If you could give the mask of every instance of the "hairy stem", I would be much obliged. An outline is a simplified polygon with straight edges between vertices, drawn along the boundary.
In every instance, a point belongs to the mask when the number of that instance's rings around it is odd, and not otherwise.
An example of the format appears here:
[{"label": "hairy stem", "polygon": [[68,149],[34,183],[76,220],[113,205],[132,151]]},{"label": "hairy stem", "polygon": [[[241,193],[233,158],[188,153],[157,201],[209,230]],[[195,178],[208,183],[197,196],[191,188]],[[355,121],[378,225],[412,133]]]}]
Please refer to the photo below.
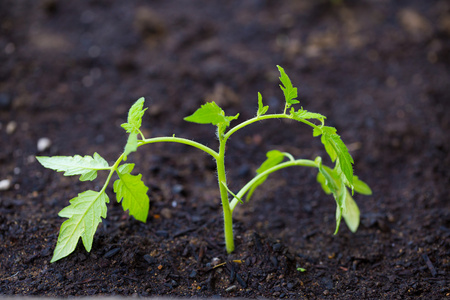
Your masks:
[{"label": "hairy stem", "polygon": [[227,253],[233,252],[235,247],[234,244],[233,223],[232,216],[232,211],[230,208],[230,203],[228,197],[228,191],[226,187],[226,183],[225,160],[225,152],[226,140],[223,140],[221,136],[219,136],[220,145],[219,154],[218,158],[216,159],[217,165],[218,185],[219,183],[220,195],[222,204],[224,220],[224,229],[225,241]]}]

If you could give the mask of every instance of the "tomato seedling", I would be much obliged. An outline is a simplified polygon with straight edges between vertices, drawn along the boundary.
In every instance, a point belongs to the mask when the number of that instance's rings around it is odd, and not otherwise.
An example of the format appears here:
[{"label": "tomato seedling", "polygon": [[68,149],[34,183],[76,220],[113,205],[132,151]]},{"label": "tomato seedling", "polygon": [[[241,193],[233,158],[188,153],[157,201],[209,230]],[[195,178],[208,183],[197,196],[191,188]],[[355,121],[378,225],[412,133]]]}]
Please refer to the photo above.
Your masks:
[{"label": "tomato seedling", "polygon": [[[358,229],[360,218],[360,211],[352,197],[353,191],[370,196],[371,191],[368,185],[353,175],[353,160],[346,146],[333,127],[325,126],[326,117],[318,113],[309,112],[301,107],[296,110],[293,106],[299,103],[296,89],[282,67],[277,66],[280,73],[281,88],[285,98],[284,112],[277,114],[266,114],[269,107],[263,104],[262,97],[258,92],[258,107],[256,116],[230,128],[230,123],[240,115],[226,116],[223,110],[214,102],[207,103],[183,120],[201,124],[211,124],[217,127],[216,132],[219,143],[218,152],[193,140],[172,136],[146,138],[141,130],[142,118],[145,112],[143,97],[136,101],[129,110],[127,122],[121,125],[129,135],[123,152],[111,167],[97,152],[90,156],[56,156],[52,157],[38,156],[37,159],[44,167],[61,172],[66,176],[80,175],[80,181],[95,180],[98,171],[108,171],[109,175],[100,191],[87,190],[71,200],[70,204],[59,212],[60,217],[69,218],[61,226],[57,244],[51,262],[55,262],[73,252],[80,238],[88,252],[91,250],[95,232],[102,218],[106,218],[109,198],[106,192],[109,182],[115,173],[118,177],[112,186],[118,203],[122,202],[122,208],[139,221],[146,222],[149,209],[148,187],[143,182],[141,174],[135,175],[130,174],[136,164],[124,163],[129,155],[144,145],[163,142],[170,142],[184,144],[197,148],[212,156],[216,163],[218,182],[224,217],[224,230],[226,249],[229,254],[234,250],[233,225],[232,214],[238,204],[249,200],[255,189],[265,181],[270,173],[289,167],[296,166],[312,167],[318,170],[317,179],[326,193],[333,195],[337,205],[335,235],[339,228],[342,216],[352,233]],[[289,153],[273,150],[267,152],[267,158],[256,171],[256,175],[235,194],[228,188],[225,167],[225,151],[228,138],[239,130],[253,123],[270,119],[291,119],[305,124],[313,128],[313,136],[320,137],[326,151],[334,165],[334,169],[323,165],[321,156],[313,160],[305,159],[296,159]]]}]

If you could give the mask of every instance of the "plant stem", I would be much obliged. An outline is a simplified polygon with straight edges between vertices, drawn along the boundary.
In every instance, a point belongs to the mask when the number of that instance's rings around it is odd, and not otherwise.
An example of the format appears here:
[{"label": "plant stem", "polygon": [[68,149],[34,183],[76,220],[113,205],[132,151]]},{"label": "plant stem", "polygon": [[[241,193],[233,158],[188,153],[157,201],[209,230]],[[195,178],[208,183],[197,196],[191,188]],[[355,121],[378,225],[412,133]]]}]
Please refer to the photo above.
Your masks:
[{"label": "plant stem", "polygon": [[240,129],[258,121],[269,119],[292,119],[301,122],[310,126],[314,128],[319,128],[319,126],[315,125],[315,124],[304,119],[295,119],[290,115],[284,113],[282,114],[270,114],[252,118],[248,120],[237,125],[229,130],[228,131],[224,136],[224,140],[226,141],[231,135]]},{"label": "plant stem", "polygon": [[110,167],[110,173],[109,173],[107,178],[101,191],[99,192],[104,192],[106,189],[114,172],[116,171],[119,165],[122,161],[124,157],[124,154],[122,154],[116,161],[112,167]]},{"label": "plant stem", "polygon": [[[240,200],[244,196],[253,185],[256,182],[261,178],[281,169],[294,166],[319,167],[315,161],[304,159],[297,159],[297,160],[285,162],[277,165],[261,173],[256,176],[245,185],[236,195]],[[230,209],[232,213],[239,202],[237,198],[233,198],[230,204]]]},{"label": "plant stem", "polygon": [[188,139],[175,137],[157,137],[155,138],[150,138],[143,140],[138,141],[138,147],[148,144],[160,142],[172,142],[189,145],[199,149],[209,154],[214,158],[217,160],[219,156],[219,154],[215,151],[208,147],[204,145],[194,141]]},{"label": "plant stem", "polygon": [[222,204],[224,220],[224,231],[225,241],[227,253],[233,252],[235,247],[234,245],[233,224],[232,215],[232,211],[230,208],[230,203],[228,197],[228,192],[226,187],[226,183],[225,160],[224,161],[225,156],[226,140],[222,135],[221,137],[219,132],[219,139],[220,145],[218,158],[216,159],[217,167],[218,182],[220,191],[220,195]]}]

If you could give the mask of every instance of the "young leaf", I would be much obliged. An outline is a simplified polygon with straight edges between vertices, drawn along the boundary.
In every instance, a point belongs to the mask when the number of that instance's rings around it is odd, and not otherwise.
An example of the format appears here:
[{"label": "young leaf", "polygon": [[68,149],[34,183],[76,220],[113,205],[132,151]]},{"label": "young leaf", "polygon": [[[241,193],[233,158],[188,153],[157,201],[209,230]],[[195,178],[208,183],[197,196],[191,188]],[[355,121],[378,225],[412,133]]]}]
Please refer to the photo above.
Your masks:
[{"label": "young leaf", "polygon": [[224,124],[229,127],[230,121],[238,118],[239,114],[235,116],[226,116],[223,110],[214,102],[208,102],[195,111],[192,115],[184,118],[185,121],[203,124],[221,125]]},{"label": "young leaf", "polygon": [[92,245],[95,232],[102,218],[106,218],[107,210],[106,204],[109,200],[105,192],[98,192],[89,190],[78,195],[78,197],[72,199],[69,206],[60,211],[59,216],[69,218],[62,224],[56,247],[51,262],[54,262],[68,255],[74,251],[80,237],[81,237],[86,251],[90,252]]},{"label": "young leaf", "polygon": [[[277,150],[272,150],[266,153],[267,158],[262,164],[256,171],[257,174],[260,174],[265,171],[277,165],[282,162],[284,158],[284,154],[281,152]],[[249,201],[254,191],[257,187],[263,183],[264,183],[268,176],[264,176],[254,183],[250,189],[247,194],[246,201]]]},{"label": "young leaf", "polygon": [[258,91],[258,106],[257,117],[258,117],[265,114],[267,111],[269,107],[270,106],[263,106],[262,97],[262,96]]},{"label": "young leaf", "polygon": [[142,175],[140,174],[136,176],[130,174],[135,164],[127,164],[118,168],[117,173],[119,177],[114,183],[113,188],[119,203],[122,201],[122,206],[124,211],[129,210],[130,215],[134,216],[138,221],[146,222],[149,209],[149,198],[147,194],[148,188],[141,179]]},{"label": "young leaf", "polygon": [[87,155],[83,157],[78,155],[73,156],[55,156],[51,157],[39,156],[36,157],[37,159],[44,167],[55,170],[59,172],[65,172],[64,176],[80,175],[80,181],[90,181],[94,180],[97,176],[97,170],[106,170],[110,168],[108,165],[107,161],[102,158],[98,153],[94,153],[93,157]]},{"label": "young leaf", "polygon": [[343,211],[342,216],[343,216],[346,223],[349,228],[353,233],[356,232],[359,226],[360,220],[360,211],[356,203],[351,196],[349,192],[346,193],[345,204],[345,208]]},{"label": "young leaf", "polygon": [[358,193],[365,195],[372,195],[372,191],[368,185],[357,177],[358,176],[354,176],[353,179],[354,190]]},{"label": "young leaf", "polygon": [[136,101],[131,107],[128,113],[128,116],[127,123],[124,123],[120,126],[125,129],[127,133],[139,133],[142,122],[142,118],[144,114],[146,109],[143,109],[143,107],[145,99],[142,97]]},{"label": "young leaf", "polygon": [[282,84],[282,86],[280,83],[280,88],[281,88],[284,94],[286,103],[286,107],[289,107],[294,104],[299,103],[299,101],[295,99],[298,95],[297,92],[297,88],[293,87],[293,86],[290,79],[286,73],[285,72],[283,68],[277,65],[277,67],[280,73],[280,77],[279,78]]},{"label": "young leaf", "polygon": [[297,110],[299,111],[295,111],[292,107],[290,112],[292,117],[292,118],[296,120],[305,119],[305,120],[310,119],[314,119],[319,120],[323,124],[326,117],[318,113],[308,112],[309,111],[302,109],[304,108]]},{"label": "young leaf", "polygon": [[341,181],[341,184],[339,188],[334,192],[333,193],[337,206],[336,217],[336,228],[334,234],[338,233],[341,221],[345,208],[346,202],[345,202],[348,192],[344,184]]},{"label": "young leaf", "polygon": [[124,160],[126,161],[129,154],[136,151],[137,150],[138,140],[138,134],[136,133],[130,133],[128,137],[127,142],[124,148]]},{"label": "young leaf", "polygon": [[333,162],[336,161],[336,168],[339,174],[342,178],[345,184],[353,188],[353,169],[352,164],[354,163],[353,159],[349,153],[346,146],[337,133],[336,135],[336,129],[332,127],[322,126],[320,131],[316,127],[314,130],[314,136],[322,135],[321,140],[324,145],[326,150],[330,157]]}]

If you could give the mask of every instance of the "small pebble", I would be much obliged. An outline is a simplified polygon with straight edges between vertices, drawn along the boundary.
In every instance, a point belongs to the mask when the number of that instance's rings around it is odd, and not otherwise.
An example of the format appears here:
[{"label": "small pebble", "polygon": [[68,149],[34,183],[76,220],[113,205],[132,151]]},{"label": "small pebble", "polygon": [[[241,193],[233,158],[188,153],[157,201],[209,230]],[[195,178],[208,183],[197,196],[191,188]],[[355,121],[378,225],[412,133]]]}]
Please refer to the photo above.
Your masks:
[{"label": "small pebble", "polygon": [[228,292],[232,292],[236,290],[237,290],[237,289],[236,285],[233,285],[229,287],[224,291]]},{"label": "small pebble", "polygon": [[197,275],[197,271],[195,270],[193,270],[189,275],[190,278],[195,278]]},{"label": "small pebble", "polygon": [[51,140],[49,138],[43,137],[44,138],[40,138],[37,143],[37,148],[38,152],[42,152],[50,148],[51,144]]},{"label": "small pebble", "polygon": [[8,190],[11,186],[11,180],[7,179],[3,179],[5,180],[0,180],[0,191],[4,191]]},{"label": "small pebble", "polygon": [[220,262],[220,258],[216,257],[214,257],[211,262],[211,265],[214,266],[218,265]]},{"label": "small pebble", "polygon": [[162,208],[160,214],[166,219],[170,219],[172,218],[172,214],[170,209],[166,208]]},{"label": "small pebble", "polygon": [[17,127],[17,123],[14,121],[10,121],[6,126],[6,133],[9,135],[13,133],[15,132],[13,131],[15,131]]},{"label": "small pebble", "polygon": [[104,254],[104,258],[109,258],[113,256],[119,252],[120,250],[120,248],[115,248],[111,250],[110,250]]}]

